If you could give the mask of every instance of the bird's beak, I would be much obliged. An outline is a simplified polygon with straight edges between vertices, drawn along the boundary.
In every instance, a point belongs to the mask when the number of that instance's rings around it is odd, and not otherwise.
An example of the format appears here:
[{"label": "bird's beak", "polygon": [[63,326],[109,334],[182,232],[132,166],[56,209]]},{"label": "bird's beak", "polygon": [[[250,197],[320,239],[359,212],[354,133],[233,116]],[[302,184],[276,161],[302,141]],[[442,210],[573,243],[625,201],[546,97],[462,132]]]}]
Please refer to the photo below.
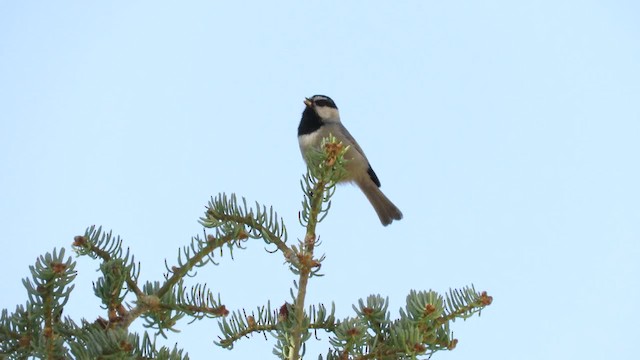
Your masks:
[{"label": "bird's beak", "polygon": [[312,103],[312,102],[309,98],[305,98],[304,103],[307,107],[311,107]]}]

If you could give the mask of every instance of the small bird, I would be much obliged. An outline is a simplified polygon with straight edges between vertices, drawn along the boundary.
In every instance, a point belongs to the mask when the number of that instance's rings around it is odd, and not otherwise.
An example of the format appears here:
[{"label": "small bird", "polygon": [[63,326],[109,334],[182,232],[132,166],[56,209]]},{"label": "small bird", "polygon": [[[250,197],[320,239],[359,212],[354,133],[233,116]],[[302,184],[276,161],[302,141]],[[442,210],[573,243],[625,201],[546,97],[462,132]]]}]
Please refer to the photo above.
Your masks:
[{"label": "small bird", "polygon": [[353,182],[361,189],[375,210],[381,222],[385,226],[389,225],[393,220],[400,220],[403,216],[401,212],[383,193],[379,188],[381,184],[362,149],[341,122],[338,109],[334,101],[326,95],[315,95],[310,98],[305,98],[304,102],[305,106],[298,129],[298,141],[303,157],[306,161],[305,153],[310,149],[320,147],[322,139],[331,134],[339,141],[350,148],[345,155],[347,175],[343,182]]}]

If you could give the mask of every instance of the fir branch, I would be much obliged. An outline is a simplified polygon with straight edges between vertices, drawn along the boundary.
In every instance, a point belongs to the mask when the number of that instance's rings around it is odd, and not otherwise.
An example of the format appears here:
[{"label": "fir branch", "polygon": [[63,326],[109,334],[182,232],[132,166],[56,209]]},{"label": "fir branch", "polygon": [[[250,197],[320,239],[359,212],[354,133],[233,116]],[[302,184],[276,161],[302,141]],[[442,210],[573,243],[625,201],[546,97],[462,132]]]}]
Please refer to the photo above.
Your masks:
[{"label": "fir branch", "polygon": [[188,360],[189,356],[175,346],[171,349],[165,347],[157,348],[155,341],[151,339],[146,332],[142,337],[136,334],[131,334],[122,328],[110,329],[104,329],[100,326],[88,325],[84,329],[69,345],[72,354],[78,359],[150,359]]},{"label": "fir branch", "polygon": [[122,260],[122,270],[128,270],[125,276],[125,281],[129,289],[137,296],[141,296],[142,292],[137,285],[138,272],[133,257],[129,260],[129,250],[127,249],[126,255],[122,257],[122,241],[118,236],[113,240],[111,232],[105,233],[102,232],[102,227],[95,228],[95,226],[91,226],[85,230],[84,236],[76,236],[72,245],[78,255],[87,255],[95,259],[98,258],[102,259],[104,264],[110,262],[114,257]]},{"label": "fir branch", "polygon": [[71,283],[76,276],[75,264],[70,257],[64,262],[65,251],[63,247],[59,253],[55,248],[52,254],[48,253],[39,257],[35,264],[30,267],[32,278],[22,280],[27,290],[30,298],[32,314],[25,313],[28,317],[33,316],[36,323],[30,322],[29,327],[35,330],[35,325],[43,321],[43,328],[41,333],[30,337],[31,346],[39,347],[45,357],[52,358],[61,356],[67,352],[63,345],[64,337],[57,331],[64,305],[67,303],[70,294],[74,287]]},{"label": "fir branch", "polygon": [[313,254],[316,241],[316,228],[323,201],[323,195],[328,184],[320,178],[313,190],[314,195],[311,200],[309,220],[306,233],[301,251],[298,257],[301,265],[298,282],[298,292],[294,304],[295,317],[297,321],[293,329],[291,336],[293,340],[293,346],[289,358],[293,360],[298,358],[302,341],[302,334],[305,330],[303,325],[305,320],[304,311],[304,307],[306,295],[306,290],[312,267],[317,266],[313,260]]},{"label": "fir branch", "polygon": [[[247,206],[247,200],[221,194],[211,200],[201,221],[203,227],[215,230],[213,234],[193,237],[191,243],[179,250],[177,264],[171,267],[164,261],[168,271],[163,281],[148,282],[140,288],[138,283],[140,268],[128,250],[123,250],[121,239],[92,226],[85,230],[85,236],[75,236],[73,246],[77,254],[99,259],[102,275],[94,284],[94,292],[108,309],[108,321],[100,318],[93,323],[83,321],[80,327],[68,318],[62,318],[62,311],[73,288],[75,262],[64,260],[64,249],[40,257],[31,269],[31,279],[22,280],[30,296],[25,306],[18,306],[13,314],[4,309],[0,314],[0,360],[6,357],[17,358],[83,358],[188,359],[181,349],[157,348],[146,331],[141,335],[129,333],[127,328],[136,318],[143,318],[146,328],[152,328],[165,337],[165,330],[178,331],[174,326],[181,317],[190,316],[191,322],[205,318],[224,317],[219,323],[221,335],[215,343],[230,350],[239,339],[258,333],[275,335],[277,341],[273,353],[283,358],[298,360],[305,354],[305,344],[318,329],[332,333],[329,340],[332,347],[326,359],[414,359],[431,356],[436,351],[454,349],[458,340],[453,338],[449,326],[451,322],[478,314],[492,302],[492,297],[475,291],[473,286],[450,291],[443,296],[434,291],[411,291],[398,320],[389,320],[388,299],[373,294],[353,307],[356,316],[336,321],[333,304],[329,311],[322,304],[305,307],[309,278],[318,275],[324,256],[315,257],[314,253],[319,243],[316,233],[318,224],[327,216],[337,183],[345,174],[345,154],[348,149],[331,136],[322,142],[321,151],[307,153],[308,172],[301,182],[304,195],[299,221],[306,228],[304,239],[296,245],[287,245],[287,229],[273,209],[258,204],[253,208]],[[184,278],[197,268],[214,263],[214,251],[227,246],[232,256],[235,248],[241,248],[250,239],[260,238],[280,251],[297,279],[291,292],[293,304],[285,303],[276,311],[271,309],[270,302],[248,315],[244,310],[230,313],[205,285],[197,284],[188,290],[184,285]],[[123,303],[129,291],[136,295],[135,306],[126,309]]]},{"label": "fir branch", "polygon": [[272,308],[269,301],[266,306],[257,308],[257,313],[252,311],[251,315],[247,315],[245,311],[234,311],[231,315],[219,322],[219,327],[224,338],[220,337],[216,344],[227,349],[232,349],[235,342],[240,339],[248,336],[254,333],[264,333],[274,331],[278,328],[279,316]]},{"label": "fir branch", "polygon": [[177,309],[178,309],[186,313],[193,318],[191,322],[201,319],[205,317],[211,318],[215,318],[228,315],[228,311],[224,305],[219,305],[221,302],[219,296],[217,300],[215,300],[213,295],[206,285],[196,284],[188,293],[185,287],[181,288],[177,295]]},{"label": "fir branch", "polygon": [[440,317],[437,321],[442,324],[457,318],[467,319],[476,313],[480,313],[482,309],[489,305],[493,302],[493,297],[489,296],[486,291],[479,293],[478,294],[472,285],[471,287],[466,287],[461,290],[455,289],[450,289],[446,302],[447,303],[446,310],[449,314]]},{"label": "fir branch", "polygon": [[292,249],[286,245],[287,237],[287,231],[282,219],[274,212],[271,206],[267,212],[266,206],[261,206],[256,202],[255,209],[248,207],[246,199],[242,197],[242,205],[239,204],[234,193],[229,197],[224,194],[219,194],[216,198],[212,198],[209,203],[204,217],[200,219],[200,223],[207,228],[214,228],[224,234],[232,231],[240,233],[246,238],[261,238],[268,244],[274,244],[283,254],[285,260],[291,263],[295,263]]},{"label": "fir branch", "polygon": [[[185,314],[194,318],[227,316],[228,312],[225,306],[215,302],[206,287],[196,286],[189,295],[182,284],[184,278],[193,268],[205,265],[211,258],[212,252],[226,245],[232,246],[233,241],[240,241],[246,238],[241,232],[231,232],[221,237],[207,236],[207,242],[201,241],[197,237],[192,239],[192,246],[193,254],[187,247],[184,251],[186,257],[185,261],[179,260],[180,266],[173,266],[170,271],[172,275],[168,277],[162,286],[158,284],[147,284],[143,292],[145,295],[138,298],[137,306],[131,309],[127,317],[123,319],[123,324],[128,325],[139,316],[144,316],[147,321],[146,327],[156,327],[160,333],[164,334],[163,329],[172,329],[177,320]],[[172,311],[176,311],[176,315],[171,315]]]},{"label": "fir branch", "polygon": [[299,266],[298,291],[293,306],[295,323],[291,331],[291,349],[284,349],[283,355],[288,355],[289,359],[296,360],[300,357],[300,350],[309,328],[305,326],[308,320],[304,313],[307,285],[313,269],[319,267],[320,262],[314,259],[314,250],[316,243],[316,225],[325,218],[320,216],[323,212],[327,214],[328,208],[322,209],[323,204],[328,203],[334,191],[336,183],[345,176],[344,159],[348,147],[345,147],[332,136],[323,140],[321,146],[322,152],[311,151],[308,155],[309,172],[305,178],[308,185],[305,190],[306,201],[304,202],[302,219],[306,222],[306,234],[298,254]]},{"label": "fir branch", "polygon": [[227,235],[217,238],[211,235],[208,236],[206,244],[201,248],[196,251],[194,255],[188,259],[186,263],[179,267],[173,267],[172,270],[173,275],[170,277],[158,291],[157,296],[162,297],[182,279],[185,277],[190,270],[202,263],[205,258],[211,254],[214,250],[239,238],[243,238],[243,234],[227,234]]},{"label": "fir branch", "polygon": [[3,309],[0,318],[0,355],[9,354],[15,354],[15,357],[19,357],[26,358],[29,354],[29,350],[33,339],[38,337],[37,333],[40,327],[40,322],[38,317],[34,315],[34,311],[28,311],[27,308],[31,305],[27,302],[27,306],[18,305],[13,313],[9,314],[7,310]]}]

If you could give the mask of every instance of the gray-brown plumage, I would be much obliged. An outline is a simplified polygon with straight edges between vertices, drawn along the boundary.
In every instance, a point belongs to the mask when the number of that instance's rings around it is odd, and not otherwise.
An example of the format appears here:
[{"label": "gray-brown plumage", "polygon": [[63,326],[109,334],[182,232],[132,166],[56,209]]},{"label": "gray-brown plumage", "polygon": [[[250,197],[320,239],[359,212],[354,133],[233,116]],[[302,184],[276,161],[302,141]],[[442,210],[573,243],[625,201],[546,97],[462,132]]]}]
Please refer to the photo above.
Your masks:
[{"label": "gray-brown plumage", "polygon": [[321,95],[315,95],[310,98],[306,98],[304,102],[306,106],[298,128],[298,139],[303,158],[306,151],[311,148],[318,148],[323,138],[331,134],[344,144],[350,147],[345,156],[347,160],[346,169],[348,174],[344,181],[354,182],[363,192],[375,210],[381,222],[385,226],[396,220],[402,219],[402,213],[382,192],[379,188],[381,184],[377,176],[371,167],[364,152],[346,128],[341,123],[337,107],[331,98]]}]

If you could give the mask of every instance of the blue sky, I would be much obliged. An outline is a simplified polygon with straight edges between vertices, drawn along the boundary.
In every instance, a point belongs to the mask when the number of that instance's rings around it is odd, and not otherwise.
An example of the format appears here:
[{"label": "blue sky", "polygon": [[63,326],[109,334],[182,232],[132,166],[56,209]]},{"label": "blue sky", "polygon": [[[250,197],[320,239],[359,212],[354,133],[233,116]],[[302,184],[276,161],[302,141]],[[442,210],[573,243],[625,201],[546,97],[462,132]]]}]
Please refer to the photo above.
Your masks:
[{"label": "blue sky", "polygon": [[[304,169],[295,135],[305,95],[329,94],[340,107],[343,121],[365,150],[387,194],[405,214],[404,220],[383,229],[363,195],[354,186],[339,187],[329,216],[320,226],[325,277],[311,280],[309,302],[335,303],[339,317],[352,315],[351,305],[372,293],[390,297],[393,318],[410,289],[446,290],[472,284],[494,296],[494,303],[480,317],[452,324],[459,343],[454,351],[435,355],[440,359],[635,358],[640,294],[640,105],[640,5],[630,1],[491,1],[321,2],[150,2],[17,1],[0,3],[0,233],[5,253],[1,307],[12,309],[27,298],[21,282],[39,254],[72,244],[72,238],[94,223],[120,234],[142,265],[142,280],[161,280],[165,259],[175,263],[178,248],[203,231],[196,221],[211,195],[232,192],[275,208],[288,225],[291,242],[304,235],[296,220],[301,200],[299,181]],[[276,307],[288,300],[293,278],[278,254],[268,254],[260,240],[214,267],[200,270],[197,278],[219,293],[228,309],[253,308],[269,301]],[[270,354],[273,342],[258,336],[240,342],[232,352],[216,347],[217,322],[179,323],[182,332],[162,343],[179,343],[195,359],[215,357],[238,359]],[[103,316],[91,288],[98,264],[79,258],[77,286],[64,313],[77,319]],[[323,341],[310,346],[311,359],[327,348],[327,335],[319,334]]]}]

